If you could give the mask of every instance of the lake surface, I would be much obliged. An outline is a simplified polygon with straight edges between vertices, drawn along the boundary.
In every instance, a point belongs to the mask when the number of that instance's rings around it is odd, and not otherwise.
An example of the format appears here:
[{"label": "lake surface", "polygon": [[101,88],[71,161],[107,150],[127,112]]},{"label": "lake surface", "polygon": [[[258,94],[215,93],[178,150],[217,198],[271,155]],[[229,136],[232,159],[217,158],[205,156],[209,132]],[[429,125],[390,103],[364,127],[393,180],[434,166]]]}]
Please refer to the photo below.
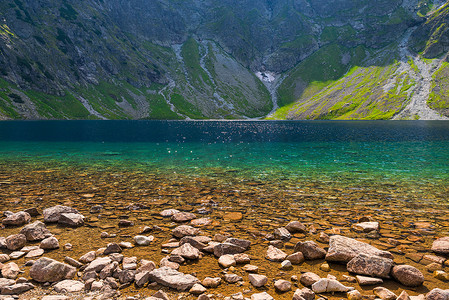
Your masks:
[{"label": "lake surface", "polygon": [[229,177],[242,180],[283,181],[291,182],[314,181],[340,185],[359,187],[372,185],[395,184],[419,187],[430,185],[437,187],[449,183],[449,122],[400,121],[396,122],[382,121],[367,122],[363,121],[338,122],[326,121],[275,122],[165,121],[29,121],[23,122],[0,122],[0,164],[58,168],[73,167],[101,170],[108,168],[126,170],[139,170],[145,172],[174,173],[187,176]]},{"label": "lake surface", "polygon": [[[211,237],[218,233],[250,240],[253,244],[247,252],[263,274],[271,278],[288,280],[306,269],[325,277],[329,274],[336,276],[350,275],[342,264],[331,264],[331,272],[324,272],[320,267],[322,261],[307,261],[291,270],[279,272],[278,263],[269,262],[264,257],[274,229],[284,226],[290,221],[297,220],[305,224],[307,232],[293,234],[291,240],[279,246],[290,255],[297,241],[312,240],[324,248],[328,247],[321,234],[339,234],[361,240],[394,254],[396,263],[414,265],[426,275],[424,286],[406,290],[411,295],[423,294],[436,287],[447,289],[449,284],[436,279],[426,270],[432,242],[438,237],[449,235],[449,222],[447,218],[449,187],[449,122],[399,121],[353,122],[309,121],[294,122],[232,121],[223,122],[205,121],[35,121],[0,122],[0,210],[17,211],[33,207],[39,211],[57,204],[75,207],[85,216],[86,225],[75,229],[69,229],[48,223],[48,227],[62,244],[72,243],[72,251],[51,251],[44,255],[62,261],[68,255],[75,258],[113,242],[131,242],[144,226],[157,226],[151,233],[156,239],[150,246],[123,250],[124,255],[159,261],[168,253],[163,245],[172,238],[171,230],[177,225],[158,214],[166,208],[194,212],[198,219],[192,225],[201,228],[202,234]],[[199,278],[214,277],[223,272],[213,255],[205,255],[201,260],[183,264],[180,269],[184,273],[194,272]],[[379,232],[361,232],[352,226],[362,218],[380,222]],[[227,295],[240,292],[249,286],[222,284],[212,292]],[[161,286],[136,290],[131,286],[121,290],[123,295],[151,295]],[[266,290],[278,300],[292,299],[293,291],[281,294],[270,285]],[[386,280],[383,285],[399,295],[405,287],[392,280]],[[120,219],[132,221],[136,225],[129,227],[117,226]],[[17,233],[18,228],[4,228],[3,236]],[[237,266],[235,272],[246,279],[247,273]],[[103,207],[99,213],[90,210],[95,204]],[[113,234],[113,238],[99,238],[102,232]],[[341,299],[342,295],[328,295],[329,300]],[[20,258],[17,263],[23,265],[26,259]],[[361,288],[355,283],[346,283],[356,288]]]}]

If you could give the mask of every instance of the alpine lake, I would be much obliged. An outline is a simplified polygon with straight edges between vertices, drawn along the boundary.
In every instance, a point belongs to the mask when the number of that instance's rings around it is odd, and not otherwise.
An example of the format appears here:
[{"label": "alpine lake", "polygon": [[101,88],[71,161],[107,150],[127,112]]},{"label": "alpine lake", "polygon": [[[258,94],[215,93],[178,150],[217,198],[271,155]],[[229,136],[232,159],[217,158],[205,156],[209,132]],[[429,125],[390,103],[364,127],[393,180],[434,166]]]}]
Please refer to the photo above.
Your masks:
[{"label": "alpine lake", "polygon": [[[60,249],[48,251],[43,255],[62,262],[66,256],[77,259],[87,252],[96,250],[110,243],[129,242],[134,244],[133,237],[142,233],[145,226],[154,240],[149,246],[135,246],[122,252],[124,256],[154,261],[157,265],[173,249],[162,247],[172,239],[172,229],[182,224],[190,225],[201,230],[202,235],[214,238],[217,234],[251,241],[251,247],[245,252],[259,269],[258,273],[268,277],[268,283],[263,288],[255,288],[248,280],[248,274],[239,263],[230,269],[221,268],[213,254],[205,253],[199,260],[188,260],[179,267],[180,272],[194,275],[201,281],[206,277],[221,277],[227,272],[243,277],[241,282],[231,284],[224,281],[217,287],[206,290],[218,299],[240,292],[246,297],[265,291],[277,299],[291,299],[296,289],[303,287],[301,283],[292,280],[292,290],[284,293],[275,291],[273,280],[284,279],[291,282],[291,277],[309,271],[325,277],[330,273],[340,280],[343,275],[353,276],[343,264],[329,262],[330,270],[323,271],[324,259],[306,261],[288,270],[280,270],[280,263],[267,260],[265,256],[270,243],[288,254],[293,253],[296,242],[310,240],[326,250],[329,246],[323,239],[323,234],[351,237],[392,253],[396,264],[407,264],[418,268],[425,276],[424,285],[414,288],[406,287],[392,279],[385,279],[382,285],[398,295],[405,289],[410,296],[425,294],[434,288],[449,289],[449,283],[433,277],[435,269],[449,271],[449,260],[435,261],[435,254],[430,250],[434,239],[449,235],[449,121],[309,121],[287,122],[243,121],[0,121],[0,210],[15,212],[35,207],[40,213],[46,208],[56,205],[72,206],[85,216],[85,225],[74,228],[47,223],[47,228],[59,241]],[[161,289],[175,299],[194,299],[198,297],[185,292],[181,293],[158,284],[153,284],[140,288],[131,283],[120,288],[121,298],[132,296],[142,300]],[[277,228],[286,226],[291,220],[305,224],[306,231],[293,233],[290,240],[274,241],[273,232]],[[159,214],[168,208],[196,214],[196,220],[178,223]],[[37,288],[21,295],[21,299],[38,298],[45,294],[56,294],[50,286],[36,284]],[[380,230],[364,232],[353,226],[361,220],[379,221]],[[368,299],[374,299],[372,287],[350,282],[341,282],[357,289]],[[28,258],[14,260],[24,272],[21,276],[29,278],[29,267],[24,265]],[[5,237],[19,232],[21,227],[7,227],[1,229],[1,236]],[[345,293],[324,293],[325,300],[346,298]],[[120,220],[132,221],[133,226],[119,226]],[[70,251],[63,248],[68,242],[74,246]],[[102,207],[99,211],[90,211],[96,204]],[[110,237],[102,239],[101,232],[107,232]],[[31,220],[44,220],[41,214]],[[12,251],[1,249],[6,255]]]}]

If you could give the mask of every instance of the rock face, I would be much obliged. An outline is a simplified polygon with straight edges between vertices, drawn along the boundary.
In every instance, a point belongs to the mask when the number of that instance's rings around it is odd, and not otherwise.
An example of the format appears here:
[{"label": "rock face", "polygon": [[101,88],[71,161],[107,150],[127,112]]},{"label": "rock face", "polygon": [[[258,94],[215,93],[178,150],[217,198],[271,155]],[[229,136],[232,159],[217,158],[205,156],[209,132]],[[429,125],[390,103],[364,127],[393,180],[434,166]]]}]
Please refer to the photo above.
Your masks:
[{"label": "rock face", "polygon": [[2,221],[2,224],[6,226],[19,226],[30,222],[31,218],[30,214],[29,214],[25,212],[21,211],[10,215]]},{"label": "rock face", "polygon": [[27,241],[37,241],[42,240],[49,236],[50,234],[49,230],[46,228],[45,224],[39,221],[37,221],[33,223],[25,226],[21,229],[20,233],[25,235]]},{"label": "rock face", "polygon": [[401,283],[406,286],[413,287],[422,285],[424,281],[424,275],[416,268],[412,266],[408,265],[397,265],[399,266],[394,266],[391,272],[391,274],[395,279]]},{"label": "rock face", "polygon": [[389,252],[380,250],[366,243],[358,241],[354,239],[338,235],[330,236],[329,244],[329,248],[325,258],[327,261],[344,262],[348,262],[352,259],[359,254],[362,254],[374,256],[378,256],[386,258],[393,259],[393,255]]},{"label": "rock face", "polygon": [[307,241],[303,242],[298,242],[295,246],[294,251],[303,253],[305,259],[308,260],[312,260],[321,259],[325,257],[326,255],[326,251],[320,247],[319,248],[318,244],[313,241]]},{"label": "rock face", "polygon": [[30,270],[30,275],[32,279],[38,282],[54,282],[59,281],[65,279],[71,279],[75,274],[77,270],[73,267],[68,265],[46,257],[42,257],[35,262],[32,266]]},{"label": "rock face", "polygon": [[56,206],[48,208],[43,210],[44,222],[49,223],[54,223],[59,221],[61,214],[66,213],[71,213],[80,214],[78,213],[80,212],[73,208],[65,206],[57,205]]},{"label": "rock face", "polygon": [[366,275],[374,277],[389,278],[390,271],[393,266],[393,260],[386,258],[371,255],[359,254],[350,261],[348,262],[347,267],[348,271],[354,273],[362,275]]},{"label": "rock face", "polygon": [[433,242],[431,250],[436,253],[445,255],[449,254],[449,237],[443,237],[438,239]]},{"label": "rock face", "polygon": [[162,285],[175,289],[179,291],[185,291],[191,288],[195,283],[200,283],[198,279],[191,275],[187,275],[170,268],[166,267],[161,267],[163,268],[156,269],[150,272],[149,276],[150,280],[154,281]]},{"label": "rock face", "polygon": [[312,283],[312,288],[313,292],[317,293],[332,292],[346,292],[350,291],[355,289],[354,288],[345,286],[336,280],[325,278],[323,278],[318,281],[313,284]]}]

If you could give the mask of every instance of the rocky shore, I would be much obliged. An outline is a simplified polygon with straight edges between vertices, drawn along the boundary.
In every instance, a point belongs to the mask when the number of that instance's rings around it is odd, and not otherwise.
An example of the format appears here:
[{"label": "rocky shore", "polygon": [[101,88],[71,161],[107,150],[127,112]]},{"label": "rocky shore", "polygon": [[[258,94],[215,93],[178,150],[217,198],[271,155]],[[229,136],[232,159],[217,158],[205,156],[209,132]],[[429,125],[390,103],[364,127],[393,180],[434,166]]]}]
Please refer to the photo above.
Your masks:
[{"label": "rocky shore", "polygon": [[[47,300],[84,299],[247,299],[259,300],[282,299],[311,300],[315,299],[384,300],[449,300],[449,274],[444,271],[449,265],[449,235],[434,239],[427,253],[398,253],[397,248],[405,244],[410,245],[411,238],[403,241],[384,233],[387,243],[377,244],[395,251],[380,249],[372,244],[381,237],[380,232],[384,225],[373,217],[365,216],[355,219],[349,228],[333,228],[329,230],[317,230],[314,224],[292,219],[268,233],[248,234],[248,228],[238,228],[244,216],[239,212],[229,212],[216,219],[211,216],[206,205],[193,212],[172,208],[155,211],[152,206],[153,223],[144,219],[130,220],[126,213],[143,211],[151,209],[137,202],[122,208],[115,226],[102,226],[102,231],[96,239],[101,242],[95,250],[87,249],[85,242],[100,229],[92,224],[105,213],[103,205],[90,205],[87,217],[76,208],[62,205],[47,207],[40,211],[36,206],[20,211],[3,211],[2,232],[9,234],[0,238],[0,270],[0,299],[43,299]],[[62,232],[76,231],[83,228],[87,230],[80,236],[74,235],[72,241],[66,239],[63,243],[56,237]],[[238,225],[233,230],[213,232],[214,226],[225,220]],[[134,235],[120,234],[120,229],[133,229]],[[361,237],[355,238],[346,236],[341,232],[350,232]],[[93,194],[84,194],[85,199],[94,198]],[[421,223],[421,228],[429,228],[429,224]],[[243,233],[250,237],[242,238]]]}]

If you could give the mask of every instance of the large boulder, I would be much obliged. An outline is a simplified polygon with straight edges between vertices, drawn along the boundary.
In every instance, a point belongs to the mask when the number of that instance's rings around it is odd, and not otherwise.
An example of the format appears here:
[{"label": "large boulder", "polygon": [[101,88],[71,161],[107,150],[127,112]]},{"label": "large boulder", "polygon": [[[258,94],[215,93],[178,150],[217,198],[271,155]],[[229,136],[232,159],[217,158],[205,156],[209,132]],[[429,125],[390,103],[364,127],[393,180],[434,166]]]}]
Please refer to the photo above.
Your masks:
[{"label": "large boulder", "polygon": [[350,272],[362,275],[366,275],[374,277],[388,278],[391,270],[393,266],[393,260],[386,258],[381,257],[372,255],[359,254],[350,261],[348,262],[347,266],[347,270]]},{"label": "large boulder", "polygon": [[187,275],[168,267],[161,267],[150,272],[149,279],[158,283],[165,286],[175,289],[179,291],[185,291],[191,288],[195,284],[201,282],[197,278],[191,275]]},{"label": "large boulder", "polygon": [[73,208],[65,206],[57,205],[43,210],[44,220],[44,222],[49,223],[55,223],[59,221],[61,214],[66,213],[71,213],[80,214],[79,211]]},{"label": "large boulder", "polygon": [[330,236],[329,244],[329,248],[326,257],[325,257],[327,261],[344,262],[348,262],[359,254],[363,254],[373,256],[373,255],[391,259],[393,259],[393,255],[389,252],[380,250],[366,243],[358,241],[354,239],[338,235]]},{"label": "large boulder", "polygon": [[38,282],[53,282],[60,281],[64,279],[72,279],[76,272],[76,268],[66,264],[57,261],[46,257],[43,257],[35,261],[30,270],[30,275],[32,279]]},{"label": "large boulder", "polygon": [[10,225],[11,226],[20,226],[22,225],[30,222],[31,218],[30,214],[27,213],[23,211],[19,211],[21,212],[14,213],[10,215],[2,221],[2,224],[6,226]]},{"label": "large boulder", "polygon": [[412,266],[408,265],[397,265],[396,267],[395,265],[391,271],[391,274],[395,279],[401,283],[406,286],[413,287],[422,285],[425,279],[424,280],[424,275],[416,268]]},{"label": "large boulder", "polygon": [[319,245],[313,241],[307,241],[303,242],[298,242],[295,246],[294,251],[303,253],[305,259],[308,260],[312,260],[321,259],[325,257],[326,256],[326,252],[323,248],[319,247]]},{"label": "large boulder", "polygon": [[39,221],[34,221],[36,222],[27,225],[22,228],[20,232],[21,234],[25,235],[27,241],[37,241],[42,240],[51,235],[50,231],[46,228],[45,224]]},{"label": "large boulder", "polygon": [[449,237],[443,237],[438,239],[433,242],[431,250],[436,253],[441,254],[449,254]]}]

